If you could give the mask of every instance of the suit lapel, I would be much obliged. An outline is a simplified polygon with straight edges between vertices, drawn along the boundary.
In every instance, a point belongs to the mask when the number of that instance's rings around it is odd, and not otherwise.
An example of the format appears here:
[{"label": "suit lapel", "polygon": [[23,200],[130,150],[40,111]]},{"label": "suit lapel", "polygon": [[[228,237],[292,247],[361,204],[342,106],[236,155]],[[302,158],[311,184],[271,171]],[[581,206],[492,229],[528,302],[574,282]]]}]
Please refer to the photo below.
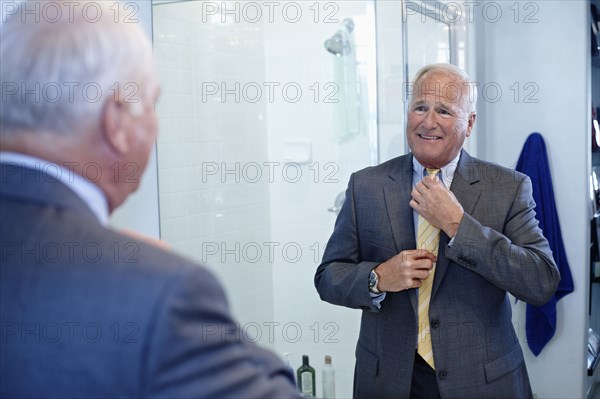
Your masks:
[{"label": "suit lapel", "polygon": [[400,252],[408,247],[415,248],[413,212],[409,204],[411,199],[412,183],[412,160],[411,156],[402,157],[401,162],[398,168],[390,172],[389,176],[391,180],[389,184],[384,187],[384,196],[388,215],[396,250]]},{"label": "suit lapel", "polygon": [[[463,208],[464,212],[468,214],[472,213],[479,198],[480,194],[476,187],[476,183],[480,180],[479,172],[474,161],[466,151],[462,150],[462,154],[451,185],[451,190]],[[444,276],[448,266],[448,261],[445,256],[445,251],[439,251],[438,257],[432,290],[432,297],[434,296]],[[446,248],[449,238],[443,231],[440,236],[440,249]]]},{"label": "suit lapel", "polygon": [[454,194],[466,213],[472,213],[480,195],[479,191],[476,187],[476,183],[480,181],[479,167],[473,159],[467,152],[463,150],[452,184],[450,189]]},{"label": "suit lapel", "polygon": [[383,193],[394,240],[395,247],[398,252],[402,251],[408,247],[412,249],[415,245],[415,230],[413,218],[413,210],[408,204],[411,199],[410,193],[412,189],[412,168],[408,169],[403,167],[401,173],[397,174],[393,177],[390,175],[393,181],[383,188]]},{"label": "suit lapel", "polygon": [[[413,214],[413,209],[408,205],[411,199],[412,183],[412,154],[401,156],[399,165],[389,173],[390,183],[384,186],[384,196],[389,220],[396,250],[398,253],[404,250],[416,248],[415,234]],[[416,313],[417,303],[416,290],[410,290],[409,295],[412,305]]]}]

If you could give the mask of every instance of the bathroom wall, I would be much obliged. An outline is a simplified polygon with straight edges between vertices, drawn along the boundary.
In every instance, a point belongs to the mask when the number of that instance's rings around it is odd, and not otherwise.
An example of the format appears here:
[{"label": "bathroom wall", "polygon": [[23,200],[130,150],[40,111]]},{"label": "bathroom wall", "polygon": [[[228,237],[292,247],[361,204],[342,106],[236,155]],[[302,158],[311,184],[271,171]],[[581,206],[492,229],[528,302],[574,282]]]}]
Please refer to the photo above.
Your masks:
[{"label": "bathroom wall", "polygon": [[264,322],[272,321],[273,307],[272,270],[264,244],[270,241],[269,184],[267,179],[256,179],[255,169],[246,167],[250,161],[261,163],[267,160],[266,100],[243,101],[236,85],[243,81],[262,82],[265,78],[263,26],[245,21],[222,23],[220,17],[210,13],[206,6],[215,2],[185,2],[154,6],[154,40],[163,92],[158,108],[161,133],[158,140],[158,161],[162,237],[177,251],[206,265],[214,271],[224,284],[234,314],[248,338],[268,345],[272,343],[262,329]]}]

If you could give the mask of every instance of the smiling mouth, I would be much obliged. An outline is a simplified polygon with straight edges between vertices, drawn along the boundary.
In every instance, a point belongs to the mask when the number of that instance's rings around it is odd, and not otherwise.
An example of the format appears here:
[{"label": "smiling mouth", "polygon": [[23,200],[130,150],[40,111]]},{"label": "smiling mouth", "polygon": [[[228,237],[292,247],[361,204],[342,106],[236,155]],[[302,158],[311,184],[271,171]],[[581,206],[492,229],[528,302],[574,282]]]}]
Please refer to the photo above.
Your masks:
[{"label": "smiling mouth", "polygon": [[418,134],[419,137],[426,140],[432,141],[441,140],[441,137],[433,136],[429,136],[421,134]]}]

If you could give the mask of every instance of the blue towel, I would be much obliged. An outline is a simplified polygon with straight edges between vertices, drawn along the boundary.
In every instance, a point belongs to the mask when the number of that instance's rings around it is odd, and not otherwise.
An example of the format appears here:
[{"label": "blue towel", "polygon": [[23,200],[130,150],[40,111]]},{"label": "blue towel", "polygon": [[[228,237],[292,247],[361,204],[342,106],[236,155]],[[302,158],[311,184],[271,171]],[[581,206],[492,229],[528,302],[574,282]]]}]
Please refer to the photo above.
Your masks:
[{"label": "blue towel", "polygon": [[527,138],[515,169],[527,175],[532,179],[533,195],[536,205],[535,210],[539,225],[548,241],[561,276],[561,280],[555,294],[548,303],[539,307],[527,304],[526,315],[526,333],[528,345],[532,352],[537,356],[554,335],[556,328],[556,305],[557,301],[574,290],[574,285],[565,250],[555,203],[555,199],[546,148],[543,138],[540,133],[533,133]]}]

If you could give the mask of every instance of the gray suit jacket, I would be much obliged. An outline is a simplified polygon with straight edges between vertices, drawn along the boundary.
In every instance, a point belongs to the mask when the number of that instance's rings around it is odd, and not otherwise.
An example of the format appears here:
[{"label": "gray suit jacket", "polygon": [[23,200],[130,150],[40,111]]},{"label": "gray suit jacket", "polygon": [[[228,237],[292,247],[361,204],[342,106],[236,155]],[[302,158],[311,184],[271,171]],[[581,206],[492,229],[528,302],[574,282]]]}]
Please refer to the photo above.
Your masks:
[{"label": "gray suit jacket", "polygon": [[13,165],[0,164],[0,310],[2,332],[0,358],[0,398],[108,398],[125,397],[214,398],[229,397],[260,398],[275,397],[292,398],[301,397],[293,384],[292,375],[275,356],[245,341],[238,326],[230,316],[223,290],[212,274],[202,267],[175,255],[118,233],[99,224],[89,208],[67,187],[45,174]]},{"label": "gray suit jacket", "polygon": [[[508,292],[529,303],[540,305],[548,300],[556,288],[560,278],[547,242],[537,224],[529,178],[517,172],[472,158],[463,150],[451,188],[466,212],[451,248],[447,237],[442,231],[429,311],[437,380],[442,398],[528,398],[532,396],[522,351],[512,323]],[[371,269],[402,251],[416,248],[412,209],[409,205],[412,187],[412,155],[408,154],[377,166],[364,169],[351,175],[345,201],[315,277],[315,284],[322,299],[331,303],[363,310],[359,340],[357,344],[354,389],[354,397],[375,398],[409,398],[412,372],[417,340],[417,298],[415,289],[386,294],[380,310],[374,305],[368,290],[368,277]]]}]

